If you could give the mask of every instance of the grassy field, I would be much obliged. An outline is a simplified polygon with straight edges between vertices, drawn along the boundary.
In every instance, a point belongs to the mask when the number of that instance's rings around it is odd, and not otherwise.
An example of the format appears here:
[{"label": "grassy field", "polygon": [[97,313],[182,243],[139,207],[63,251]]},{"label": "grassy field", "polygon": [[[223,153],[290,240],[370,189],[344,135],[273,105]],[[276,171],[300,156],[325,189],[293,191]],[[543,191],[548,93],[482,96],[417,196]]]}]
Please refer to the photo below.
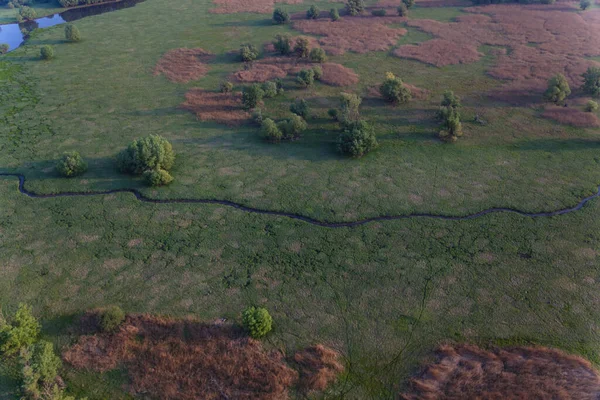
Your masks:
[{"label": "grassy field", "polygon": [[[0,172],[26,174],[27,188],[41,193],[136,188],[153,198],[218,198],[266,209],[291,212],[331,221],[345,221],[385,214],[427,213],[461,215],[492,207],[511,207],[526,211],[545,211],[571,206],[597,190],[600,177],[597,130],[564,127],[541,118],[538,108],[514,107],[490,100],[484,93],[502,84],[484,73],[494,59],[486,47],[480,63],[437,68],[391,56],[386,52],[341,55],[329,59],[357,71],[361,83],[344,89],[365,95],[391,71],[407,82],[431,92],[430,98],[395,108],[365,97],[361,113],[375,125],[380,148],[362,159],[349,160],[336,153],[337,128],[325,117],[342,89],[319,84],[309,90],[290,89],[282,97],[265,102],[267,115],[283,116],[294,97],[306,97],[312,109],[309,130],[300,141],[275,145],[261,141],[254,126],[230,127],[200,121],[179,107],[187,90],[197,87],[213,90],[242,65],[226,54],[246,41],[260,46],[291,27],[272,26],[268,14],[213,15],[210,0],[147,0],[135,7],[76,21],[85,40],[77,44],[66,43],[61,25],[34,33],[25,46],[0,58]],[[277,324],[266,345],[289,352],[313,343],[325,343],[341,351],[349,368],[329,394],[342,399],[392,398],[440,343],[451,341],[485,344],[537,344],[559,347],[599,363],[599,304],[600,204],[596,199],[581,211],[559,217],[532,219],[502,213],[460,222],[420,219],[368,224],[357,228],[327,229],[284,218],[258,215],[214,205],[145,204],[128,194],[81,198],[32,199],[18,193],[16,178],[0,178],[0,302],[5,312],[14,310],[19,302],[31,303],[44,324],[43,335],[61,347],[73,341],[69,329],[75,315],[87,309],[116,304],[127,311],[238,320],[241,309],[254,303],[267,306]],[[138,180],[116,172],[113,157],[134,138],[159,133],[171,141],[177,154],[173,185],[149,190]],[[206,78],[178,85],[153,74],[154,65],[167,50],[200,47],[217,55]],[[91,399],[125,399],[123,370],[100,375],[68,370],[65,377],[72,393]],[[442,93],[450,88],[463,97],[465,136],[451,146],[438,141],[435,115]],[[77,149],[91,166],[83,178],[60,179],[52,169],[61,153]],[[460,8],[416,8],[411,17],[449,21],[461,14]],[[0,399],[14,399],[16,384],[0,364]],[[431,37],[411,27],[398,44],[420,43]],[[39,60],[39,46],[54,44],[57,58],[47,63]],[[488,122],[484,127],[471,121],[476,113]],[[309,3],[284,8],[303,11]]]}]

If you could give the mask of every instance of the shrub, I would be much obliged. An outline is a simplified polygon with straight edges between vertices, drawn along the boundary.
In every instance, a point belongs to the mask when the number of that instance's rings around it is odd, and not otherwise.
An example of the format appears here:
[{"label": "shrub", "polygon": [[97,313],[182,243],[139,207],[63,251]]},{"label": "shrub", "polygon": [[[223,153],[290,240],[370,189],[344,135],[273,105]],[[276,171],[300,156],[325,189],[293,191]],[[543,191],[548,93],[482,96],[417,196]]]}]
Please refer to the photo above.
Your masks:
[{"label": "shrub", "polygon": [[321,80],[323,76],[323,72],[321,67],[317,65],[312,68],[314,75],[314,79],[319,81]]},{"label": "shrub", "polygon": [[309,57],[311,62],[318,63],[322,63],[326,61],[327,59],[325,51],[321,48],[313,48],[310,52],[310,53]]},{"label": "shrub", "polygon": [[65,27],[65,37],[67,41],[73,42],[77,42],[81,40],[81,34],[78,28],[75,26],[71,24],[67,24]]},{"label": "shrub", "polygon": [[313,5],[312,5],[307,12],[307,19],[316,19],[319,17],[320,13],[320,11],[317,6]]},{"label": "shrub", "polygon": [[283,35],[277,35],[273,44],[274,47],[277,52],[282,55],[288,55],[292,53],[292,45],[291,36],[287,34]]},{"label": "shrub", "polygon": [[402,80],[391,73],[387,73],[385,81],[382,84],[379,89],[380,93],[384,99],[388,102],[396,104],[402,104],[408,102],[411,98],[411,91],[403,84]]},{"label": "shrub", "polygon": [[260,126],[262,126],[264,118],[262,111],[260,108],[256,108],[258,109],[255,109],[252,115],[252,118],[253,122]]},{"label": "shrub", "polygon": [[458,137],[462,136],[462,125],[460,121],[460,115],[457,109],[450,107],[442,107],[439,114],[443,116],[443,123],[440,131],[438,136],[442,140],[448,142],[452,142],[456,141]]},{"label": "shrub", "polygon": [[337,8],[332,8],[329,14],[332,21],[338,21],[340,18],[339,12]]},{"label": "shrub", "polygon": [[247,45],[242,45],[240,49],[240,57],[242,61],[246,62],[250,62],[255,60],[258,58],[259,52],[257,48],[254,45],[250,44],[245,44]]},{"label": "shrub", "polygon": [[125,313],[120,307],[116,306],[112,306],[102,311],[100,321],[100,327],[103,332],[114,332],[121,324],[125,319]]},{"label": "shrub", "polygon": [[257,84],[252,84],[254,85],[248,86],[243,88],[242,98],[242,102],[245,109],[249,110],[255,108],[262,99],[264,95],[261,85]]},{"label": "shrub", "polygon": [[42,382],[53,382],[58,374],[58,371],[61,366],[61,359],[55,354],[53,344],[46,341],[40,341],[33,346],[32,366],[39,375]]},{"label": "shrub", "polygon": [[585,111],[588,112],[594,112],[598,111],[599,107],[598,103],[592,100],[590,100],[586,103],[585,107]]},{"label": "shrub", "polygon": [[296,139],[301,136],[301,133],[305,131],[308,126],[305,120],[301,117],[297,115],[292,115],[289,119],[281,121],[277,124],[278,128],[281,130],[283,139],[290,140]]},{"label": "shrub", "polygon": [[456,96],[453,91],[448,90],[444,92],[442,101],[441,102],[441,106],[444,107],[450,107],[456,109],[460,108],[461,106],[460,97]]},{"label": "shrub", "polygon": [[336,109],[329,109],[328,112],[328,116],[332,118],[332,119],[337,121],[338,119],[338,110]]},{"label": "shrub", "polygon": [[170,143],[166,139],[159,135],[149,135],[149,136],[134,140],[132,143],[117,156],[117,161],[118,169],[122,172],[139,175],[149,170],[157,170],[161,169],[167,171],[171,169],[174,163],[175,158],[175,154]]},{"label": "shrub", "polygon": [[345,124],[342,132],[338,140],[338,149],[341,153],[355,158],[360,157],[375,149],[378,145],[374,131],[370,125],[365,121],[356,121]]},{"label": "shrub", "polygon": [[37,13],[36,12],[33,8],[27,6],[23,6],[19,8],[19,13],[18,11],[17,18],[18,22],[33,20],[37,17]]},{"label": "shrub", "polygon": [[580,3],[580,7],[582,10],[586,10],[592,5],[591,0],[581,0]]},{"label": "shrub", "polygon": [[166,171],[162,169],[157,169],[155,170],[148,170],[143,173],[143,178],[148,186],[155,187],[167,185],[173,181],[173,177]]},{"label": "shrub", "polygon": [[64,153],[62,157],[58,162],[56,166],[56,171],[61,175],[65,177],[74,177],[82,174],[87,171],[88,165],[76,151]]},{"label": "shrub", "polygon": [[0,327],[0,352],[8,356],[13,355],[19,352],[21,348],[29,346],[36,342],[40,332],[40,324],[33,315],[31,307],[24,304],[19,304],[18,308],[10,323],[4,322]]},{"label": "shrub", "polygon": [[273,320],[269,313],[265,308],[259,307],[249,307],[242,313],[242,322],[245,329],[246,329],[250,336],[256,339],[262,338],[272,330],[272,326]]},{"label": "shrub", "polygon": [[279,142],[282,137],[282,133],[277,124],[270,118],[266,118],[262,123],[260,131],[261,136],[266,140],[272,142]]},{"label": "shrub", "polygon": [[225,81],[220,84],[220,92],[223,93],[227,93],[232,92],[234,86],[233,85],[231,82]]},{"label": "shrub", "polygon": [[360,117],[359,111],[359,107],[362,101],[362,99],[357,95],[349,93],[340,93],[341,105],[341,112],[339,116],[339,121],[343,123],[347,123],[351,122],[358,121]]},{"label": "shrub", "polygon": [[290,17],[288,13],[280,8],[276,8],[273,13],[273,21],[277,24],[286,24],[290,22]]},{"label": "shrub", "polygon": [[266,98],[271,98],[277,96],[279,93],[276,83],[271,81],[268,81],[263,83],[261,87],[263,91],[263,97]]},{"label": "shrub", "polygon": [[409,9],[413,7],[415,4],[415,0],[402,0],[403,4]]},{"label": "shrub", "polygon": [[54,58],[54,50],[52,46],[48,45],[43,45],[40,49],[40,55],[42,59],[47,60]]},{"label": "shrub", "polygon": [[355,16],[361,13],[365,10],[365,5],[364,0],[348,0],[346,7],[348,14],[352,16]]},{"label": "shrub", "polygon": [[310,52],[310,46],[309,41],[307,38],[303,37],[299,37],[296,41],[294,48],[294,53],[300,58],[306,58],[309,56]]},{"label": "shrub", "polygon": [[290,106],[290,112],[297,115],[302,117],[302,118],[306,119],[309,113],[309,109],[308,104],[304,99],[299,99],[297,98]]},{"label": "shrub", "polygon": [[379,9],[377,10],[372,10],[371,14],[374,16],[382,17],[386,15],[386,13],[387,13],[385,9]]},{"label": "shrub", "polygon": [[20,356],[23,399],[34,399],[61,400],[74,399],[69,397],[64,397],[62,391],[56,383],[58,376],[58,370],[61,365],[61,359],[55,355],[52,343],[41,341],[27,348],[21,349]]},{"label": "shrub", "polygon": [[397,12],[399,16],[404,17],[408,16],[408,10],[407,6],[403,3],[397,8]]},{"label": "shrub", "polygon": [[584,80],[583,89],[585,92],[595,97],[600,97],[600,67],[589,67],[583,75]]},{"label": "shrub", "polygon": [[563,74],[558,74],[550,79],[548,84],[548,88],[544,94],[545,99],[552,102],[556,104],[562,104],[567,97],[571,94],[571,91],[568,83]]},{"label": "shrub", "polygon": [[8,52],[9,50],[9,45],[7,44],[0,44],[0,54],[4,54]]},{"label": "shrub", "polygon": [[314,84],[315,76],[314,70],[312,69],[303,69],[298,73],[297,78],[297,82],[301,85],[305,87],[306,87],[310,86]]}]

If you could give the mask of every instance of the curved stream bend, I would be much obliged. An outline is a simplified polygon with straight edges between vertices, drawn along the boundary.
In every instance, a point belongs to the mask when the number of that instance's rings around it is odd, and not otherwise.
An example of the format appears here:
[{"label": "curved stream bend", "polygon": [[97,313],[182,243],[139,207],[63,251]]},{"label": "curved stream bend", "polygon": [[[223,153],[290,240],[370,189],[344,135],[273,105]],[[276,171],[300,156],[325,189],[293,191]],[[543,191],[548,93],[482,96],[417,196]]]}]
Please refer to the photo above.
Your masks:
[{"label": "curved stream bend", "polygon": [[493,213],[508,212],[531,218],[557,216],[580,210],[591,200],[600,196],[600,186],[595,194],[586,197],[573,207],[545,212],[531,213],[509,208],[490,208],[471,214],[463,216],[449,216],[421,213],[402,215],[387,215],[346,222],[327,222],[298,214],[254,208],[227,200],[207,199],[155,199],[147,197],[136,189],[116,189],[104,191],[76,192],[64,192],[53,194],[39,194],[25,189],[25,176],[21,174],[0,173],[1,176],[15,177],[19,179],[19,192],[31,198],[81,197],[106,195],[118,193],[131,193],[140,201],[149,203],[162,204],[178,203],[185,204],[216,204],[231,207],[245,212],[283,217],[299,220],[314,225],[331,228],[353,227],[372,222],[397,220],[415,218],[428,218],[457,221],[462,220],[469,220]]}]

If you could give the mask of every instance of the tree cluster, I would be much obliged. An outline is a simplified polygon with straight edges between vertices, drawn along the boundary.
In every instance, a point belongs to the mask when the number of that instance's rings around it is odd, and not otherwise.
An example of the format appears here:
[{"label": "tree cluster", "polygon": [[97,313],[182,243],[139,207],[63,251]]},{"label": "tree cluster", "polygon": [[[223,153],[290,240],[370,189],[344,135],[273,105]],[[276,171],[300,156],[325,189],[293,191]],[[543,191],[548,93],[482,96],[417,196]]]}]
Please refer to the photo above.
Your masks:
[{"label": "tree cluster", "polygon": [[392,73],[388,72],[384,81],[381,85],[379,89],[381,96],[388,102],[395,104],[402,104],[407,103],[411,99],[412,95],[410,89],[406,87],[401,79],[397,77]]},{"label": "tree cluster", "polygon": [[134,140],[128,147],[118,154],[117,159],[117,164],[118,168],[121,172],[128,173],[135,175],[143,175],[144,179],[149,186],[159,186],[169,184],[174,178],[167,172],[174,166],[175,154],[171,145],[166,139],[159,135],[149,135],[149,136]]}]

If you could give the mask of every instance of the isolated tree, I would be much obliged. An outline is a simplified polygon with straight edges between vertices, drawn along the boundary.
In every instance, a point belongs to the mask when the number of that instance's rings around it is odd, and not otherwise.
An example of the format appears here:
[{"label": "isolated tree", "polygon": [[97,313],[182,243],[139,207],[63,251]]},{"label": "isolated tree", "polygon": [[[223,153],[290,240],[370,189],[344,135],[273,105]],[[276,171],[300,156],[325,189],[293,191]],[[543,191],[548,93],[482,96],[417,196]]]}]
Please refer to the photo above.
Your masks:
[{"label": "isolated tree", "polygon": [[242,97],[242,102],[245,109],[248,110],[255,108],[262,99],[264,95],[264,92],[259,84],[254,84],[243,88]]},{"label": "isolated tree", "polygon": [[378,144],[373,128],[365,121],[356,121],[344,124],[343,129],[338,140],[338,149],[341,153],[349,156],[355,158],[361,157],[376,148]]},{"label": "isolated tree", "polygon": [[305,119],[308,117],[309,112],[309,108],[308,104],[306,100],[297,98],[290,106],[290,111],[294,114],[298,115]]},{"label": "isolated tree", "polygon": [[316,5],[312,5],[307,12],[307,19],[316,19],[318,18],[320,14],[320,10],[319,9]]},{"label": "isolated tree", "polygon": [[225,81],[226,82],[222,82],[220,86],[220,92],[223,93],[228,93],[232,92],[234,86],[233,85],[231,82]]},{"label": "isolated tree", "polygon": [[278,123],[278,126],[282,133],[282,138],[288,140],[293,140],[299,138],[303,132],[307,129],[308,125],[305,120],[301,117],[297,115],[292,115],[291,117]]},{"label": "isolated tree", "polygon": [[273,13],[273,21],[277,24],[286,24],[290,22],[290,17],[288,13],[280,8],[276,8]]},{"label": "isolated tree", "polygon": [[278,95],[279,91],[276,83],[271,81],[266,81],[268,82],[264,82],[261,86],[261,90],[262,89],[264,94],[263,95],[264,98],[272,98]]},{"label": "isolated tree", "polygon": [[282,138],[282,133],[277,124],[271,118],[267,118],[263,120],[260,131],[261,136],[266,140],[272,142],[279,142]]},{"label": "isolated tree", "polygon": [[117,159],[117,166],[120,171],[136,175],[140,175],[149,170],[163,170],[168,171],[173,167],[175,159],[175,154],[170,143],[166,139],[159,135],[150,135],[142,138],[136,139],[125,149],[118,154]]},{"label": "isolated tree", "polygon": [[79,30],[76,26],[71,24],[67,24],[65,27],[65,37],[67,41],[73,42],[77,42],[81,40],[81,34]]},{"label": "isolated tree", "polygon": [[409,9],[413,7],[415,4],[415,0],[402,0],[403,4]]},{"label": "isolated tree", "polygon": [[584,91],[594,97],[600,97],[600,67],[589,67],[583,75],[584,80],[583,89]]},{"label": "isolated tree", "polygon": [[548,88],[544,94],[545,99],[552,102],[556,104],[563,104],[564,100],[571,94],[571,91],[568,83],[564,75],[558,74],[549,80]]},{"label": "isolated tree", "polygon": [[379,89],[380,93],[384,99],[388,102],[396,104],[402,104],[408,102],[411,98],[411,91],[403,83],[401,79],[397,77],[392,73],[388,72],[385,80],[382,84]]},{"label": "isolated tree", "polygon": [[40,331],[40,325],[36,318],[32,315],[32,308],[24,304],[19,304],[17,311],[11,321],[3,321],[0,325],[0,353],[7,356],[17,354],[21,348],[30,346],[37,341]]},{"label": "isolated tree", "polygon": [[285,35],[278,34],[273,42],[273,46],[278,53],[282,55],[287,55],[291,54],[293,50],[292,47],[292,37],[288,34],[283,34]]},{"label": "isolated tree", "polygon": [[337,8],[332,8],[329,14],[332,21],[338,21],[340,18],[339,12]]},{"label": "isolated tree", "polygon": [[580,3],[580,8],[583,10],[587,10],[592,4],[591,0],[581,0]]},{"label": "isolated tree", "polygon": [[65,177],[74,177],[82,174],[87,171],[88,165],[76,151],[64,153],[60,160],[58,162],[56,166],[56,171],[61,175]]},{"label": "isolated tree", "polygon": [[298,58],[307,58],[310,54],[310,43],[307,37],[300,37],[296,39],[296,40],[294,48],[294,52]]},{"label": "isolated tree", "polygon": [[460,114],[458,110],[454,108],[450,107],[441,107],[440,113],[443,117],[443,121],[441,129],[438,136],[442,140],[448,142],[453,142],[457,140],[463,134],[461,121],[460,120]]},{"label": "isolated tree", "polygon": [[318,81],[319,81],[322,79],[323,75],[323,71],[320,65],[316,65],[312,68],[314,75],[314,79]]},{"label": "isolated tree", "polygon": [[403,3],[397,8],[397,12],[399,16],[404,17],[408,16],[408,7]]},{"label": "isolated tree", "polygon": [[314,84],[315,76],[314,70],[312,69],[302,69],[298,74],[296,79],[299,84],[304,87],[308,87]]},{"label": "isolated tree", "polygon": [[248,307],[242,314],[242,324],[252,338],[258,339],[263,337],[271,331],[273,321],[271,316],[266,308],[258,307]]},{"label": "isolated tree", "polygon": [[599,107],[599,104],[596,102],[592,100],[590,100],[586,103],[585,107],[585,111],[588,112],[594,112],[598,111]]},{"label": "isolated tree", "polygon": [[326,61],[327,59],[325,51],[321,48],[316,47],[318,48],[313,48],[310,52],[309,58],[311,62],[318,63],[322,63]]},{"label": "isolated tree", "polygon": [[2,44],[0,44],[0,54],[4,54],[8,52],[9,50],[9,45],[4,43]]},{"label": "isolated tree", "polygon": [[42,45],[40,49],[40,55],[42,59],[47,60],[54,58],[54,50],[52,46],[48,45]]},{"label": "isolated tree", "polygon": [[242,61],[247,62],[251,62],[257,59],[259,54],[258,50],[254,45],[250,44],[245,44],[240,47],[240,57]]},{"label": "isolated tree", "polygon": [[362,100],[358,95],[350,93],[340,93],[341,107],[341,111],[338,116],[339,122],[346,123],[358,121],[360,117],[359,110],[360,105]]},{"label": "isolated tree", "polygon": [[347,11],[349,15],[354,16],[355,16],[361,13],[365,10],[365,5],[364,0],[348,0],[346,6]]},{"label": "isolated tree", "polygon": [[455,109],[459,109],[461,106],[461,101],[459,96],[455,95],[453,91],[449,90],[448,90],[444,92],[441,104],[442,107],[450,107]]}]

